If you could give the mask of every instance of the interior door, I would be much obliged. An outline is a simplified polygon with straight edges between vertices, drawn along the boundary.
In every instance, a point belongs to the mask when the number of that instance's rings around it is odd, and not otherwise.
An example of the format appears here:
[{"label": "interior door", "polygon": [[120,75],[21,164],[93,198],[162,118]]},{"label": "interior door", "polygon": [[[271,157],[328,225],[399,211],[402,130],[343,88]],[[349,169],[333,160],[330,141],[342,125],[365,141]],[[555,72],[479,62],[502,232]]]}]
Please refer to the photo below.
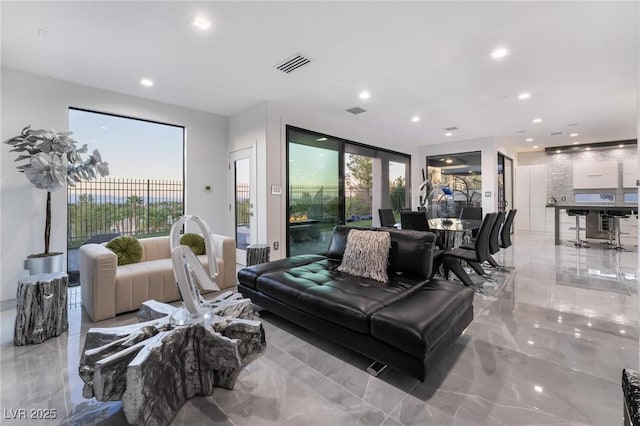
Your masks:
[{"label": "interior door", "polygon": [[236,244],[236,262],[242,265],[246,265],[246,248],[251,244],[256,243],[257,235],[257,222],[255,213],[256,193],[256,185],[254,152],[253,148],[249,148],[230,153],[230,180],[232,187],[233,200],[229,205]]},{"label": "interior door", "polygon": [[505,198],[504,197],[505,204],[505,211],[515,208],[514,205],[514,198],[513,191],[514,193],[513,176],[514,168],[512,159],[508,157],[504,157],[504,182]]}]

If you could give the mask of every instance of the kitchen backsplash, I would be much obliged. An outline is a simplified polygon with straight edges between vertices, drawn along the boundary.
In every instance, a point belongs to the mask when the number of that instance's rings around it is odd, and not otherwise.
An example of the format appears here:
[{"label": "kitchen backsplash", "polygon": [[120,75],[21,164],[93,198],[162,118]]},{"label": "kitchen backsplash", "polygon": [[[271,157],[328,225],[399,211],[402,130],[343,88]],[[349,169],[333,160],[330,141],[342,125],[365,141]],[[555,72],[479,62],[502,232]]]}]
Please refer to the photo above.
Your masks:
[{"label": "kitchen backsplash", "polygon": [[[543,151],[518,153],[518,166],[541,165],[547,165],[547,195],[555,197],[559,203],[574,203],[573,174],[572,164],[576,162],[597,162],[615,160],[619,161],[619,182],[623,181],[621,161],[637,158],[637,147],[627,147],[623,148],[607,149],[569,153],[547,154]],[[616,203],[622,203],[624,191],[620,188],[615,190],[616,198]],[[600,191],[594,190],[578,190],[582,193],[594,193]],[[562,201],[562,196],[566,197],[566,201]]]}]

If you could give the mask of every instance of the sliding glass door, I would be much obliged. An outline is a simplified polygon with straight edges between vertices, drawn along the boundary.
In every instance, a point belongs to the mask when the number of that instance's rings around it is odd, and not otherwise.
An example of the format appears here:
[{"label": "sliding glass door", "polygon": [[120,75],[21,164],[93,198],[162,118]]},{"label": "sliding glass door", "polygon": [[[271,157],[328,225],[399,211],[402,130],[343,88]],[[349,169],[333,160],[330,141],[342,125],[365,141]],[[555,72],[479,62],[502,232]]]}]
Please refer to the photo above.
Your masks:
[{"label": "sliding glass door", "polygon": [[393,208],[397,210],[409,205],[409,191],[404,187],[410,172],[410,156],[352,142],[322,134],[287,126],[287,237],[287,255],[292,256],[300,254],[325,254],[334,228],[338,223],[350,226],[368,227],[377,224],[378,208]]},{"label": "sliding glass door", "polygon": [[291,129],[288,134],[288,218],[287,222],[288,250],[290,256],[301,254],[318,254],[326,252],[328,240],[335,225],[344,222],[344,204],[340,204],[344,198],[341,178],[342,174],[340,144],[335,140]]}]

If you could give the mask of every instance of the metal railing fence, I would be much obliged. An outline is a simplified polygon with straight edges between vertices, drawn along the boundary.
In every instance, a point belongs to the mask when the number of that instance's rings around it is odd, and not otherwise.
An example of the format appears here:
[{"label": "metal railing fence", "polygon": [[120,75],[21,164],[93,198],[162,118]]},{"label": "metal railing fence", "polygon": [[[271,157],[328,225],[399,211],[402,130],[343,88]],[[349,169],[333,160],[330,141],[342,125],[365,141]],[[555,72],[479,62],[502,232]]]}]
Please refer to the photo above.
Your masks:
[{"label": "metal railing fence", "polygon": [[184,213],[184,194],[182,181],[139,179],[99,179],[91,181],[80,182],[74,187],[69,186],[67,191],[68,213],[68,247],[78,247],[83,241],[97,234],[119,233],[123,235],[150,236],[168,234],[173,222]]}]

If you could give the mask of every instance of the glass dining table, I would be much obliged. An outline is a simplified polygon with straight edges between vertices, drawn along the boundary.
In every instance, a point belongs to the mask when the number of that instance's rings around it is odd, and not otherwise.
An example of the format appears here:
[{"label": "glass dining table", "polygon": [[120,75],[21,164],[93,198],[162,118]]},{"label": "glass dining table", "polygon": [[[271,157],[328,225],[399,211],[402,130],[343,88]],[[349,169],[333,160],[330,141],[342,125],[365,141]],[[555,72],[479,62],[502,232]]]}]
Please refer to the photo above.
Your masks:
[{"label": "glass dining table", "polygon": [[482,223],[482,220],[472,220],[453,218],[434,218],[428,220],[430,231],[437,233],[440,235],[439,241],[440,249],[445,250],[451,249],[460,243],[456,244],[457,239],[461,240],[465,232],[471,232],[476,229],[479,229]]}]

